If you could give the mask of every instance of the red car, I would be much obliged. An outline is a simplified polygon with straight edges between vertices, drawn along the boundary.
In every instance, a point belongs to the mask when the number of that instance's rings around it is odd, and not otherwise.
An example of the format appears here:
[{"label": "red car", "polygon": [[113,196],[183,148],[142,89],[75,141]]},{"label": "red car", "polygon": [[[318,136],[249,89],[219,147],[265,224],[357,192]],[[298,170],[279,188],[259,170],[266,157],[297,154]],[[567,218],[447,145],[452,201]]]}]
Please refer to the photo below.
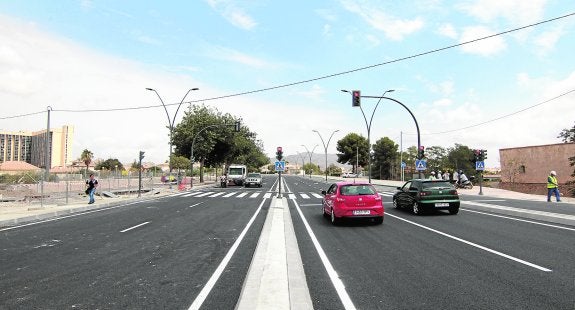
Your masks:
[{"label": "red car", "polygon": [[371,184],[367,183],[339,182],[331,185],[327,191],[322,191],[322,194],[325,196],[322,203],[322,209],[324,217],[329,217],[334,225],[338,224],[343,218],[363,218],[372,219],[375,223],[379,224],[383,223],[384,209],[381,196],[377,192]]}]

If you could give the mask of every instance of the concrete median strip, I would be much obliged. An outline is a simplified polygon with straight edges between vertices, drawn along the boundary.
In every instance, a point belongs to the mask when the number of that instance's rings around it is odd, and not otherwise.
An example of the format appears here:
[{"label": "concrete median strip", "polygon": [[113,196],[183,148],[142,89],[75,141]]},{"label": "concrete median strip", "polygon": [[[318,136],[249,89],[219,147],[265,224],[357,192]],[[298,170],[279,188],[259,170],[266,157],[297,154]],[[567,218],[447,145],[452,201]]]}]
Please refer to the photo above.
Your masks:
[{"label": "concrete median strip", "polygon": [[271,202],[269,210],[245,281],[242,290],[236,309],[314,309],[309,293],[297,242],[286,198],[274,198]]}]

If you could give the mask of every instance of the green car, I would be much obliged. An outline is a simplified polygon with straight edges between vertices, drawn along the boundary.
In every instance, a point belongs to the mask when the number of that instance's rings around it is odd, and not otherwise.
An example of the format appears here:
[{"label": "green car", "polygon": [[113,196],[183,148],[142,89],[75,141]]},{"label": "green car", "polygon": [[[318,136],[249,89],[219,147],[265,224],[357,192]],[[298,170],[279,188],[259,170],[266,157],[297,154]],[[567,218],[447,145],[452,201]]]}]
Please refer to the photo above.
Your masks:
[{"label": "green car", "polygon": [[414,179],[407,182],[402,187],[397,187],[398,191],[393,195],[393,206],[396,208],[410,208],[414,214],[418,215],[426,211],[439,210],[448,210],[450,214],[457,214],[459,210],[460,204],[459,196],[455,187],[448,181],[440,180],[418,179]]}]

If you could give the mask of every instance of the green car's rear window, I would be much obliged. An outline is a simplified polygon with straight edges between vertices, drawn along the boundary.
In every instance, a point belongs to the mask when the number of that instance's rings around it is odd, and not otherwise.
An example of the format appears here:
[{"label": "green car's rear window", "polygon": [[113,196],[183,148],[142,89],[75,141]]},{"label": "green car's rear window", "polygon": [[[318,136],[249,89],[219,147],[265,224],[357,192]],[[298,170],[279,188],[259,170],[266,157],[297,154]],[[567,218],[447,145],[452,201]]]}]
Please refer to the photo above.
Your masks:
[{"label": "green car's rear window", "polygon": [[340,194],[345,196],[362,195],[373,195],[376,193],[372,186],[366,185],[343,185],[340,190]]},{"label": "green car's rear window", "polygon": [[447,181],[439,181],[437,182],[423,182],[422,184],[422,188],[453,188],[453,185]]}]

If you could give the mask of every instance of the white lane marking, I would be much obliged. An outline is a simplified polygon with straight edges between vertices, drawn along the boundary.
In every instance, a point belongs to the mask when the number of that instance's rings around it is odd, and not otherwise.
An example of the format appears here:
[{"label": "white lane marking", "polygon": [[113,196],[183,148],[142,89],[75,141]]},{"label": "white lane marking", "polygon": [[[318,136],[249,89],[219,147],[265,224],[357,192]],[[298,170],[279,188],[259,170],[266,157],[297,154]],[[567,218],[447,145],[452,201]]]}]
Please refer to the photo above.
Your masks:
[{"label": "white lane marking", "polygon": [[205,201],[201,202],[200,202],[190,206],[188,207],[191,208],[201,204],[205,203]]},{"label": "white lane marking", "polygon": [[221,197],[227,197],[225,198],[230,197],[237,193],[238,192],[233,192],[229,193]]},{"label": "white lane marking", "polygon": [[273,193],[265,193],[263,197],[264,199],[268,199],[271,198],[272,194]]},{"label": "white lane marking", "polygon": [[[81,211],[75,214],[68,215],[34,222],[9,227],[0,229],[0,232],[5,231],[11,230],[24,227],[45,223],[56,221],[68,218],[77,217],[83,215],[88,214],[105,211],[126,206],[132,205],[138,203],[138,201],[134,202],[131,202],[124,204],[109,207],[105,207],[98,209],[87,211]],[[156,200],[157,199],[153,199],[149,201]],[[142,202],[148,202],[146,201],[139,201]]]},{"label": "white lane marking", "polygon": [[323,196],[319,194],[315,193],[312,193],[310,194],[316,198],[323,198]]},{"label": "white lane marking", "polygon": [[260,193],[261,192],[256,192],[252,194],[249,198],[256,198]]},{"label": "white lane marking", "polygon": [[504,202],[508,200],[496,199],[483,199],[481,200],[472,200],[472,202]]},{"label": "white lane marking", "polygon": [[295,194],[290,194],[292,193],[288,194],[289,199],[295,200],[296,198]]},{"label": "white lane marking", "polygon": [[304,193],[300,193],[300,196],[304,199],[310,199],[309,195],[308,195]]},{"label": "white lane marking", "polygon": [[393,193],[385,192],[380,192],[379,194],[383,196],[385,196],[390,197],[394,195]]},{"label": "white lane marking", "polygon": [[320,206],[323,204],[319,203],[314,203],[316,204],[301,204],[300,206],[304,207],[305,206]]},{"label": "white lane marking", "polygon": [[220,192],[216,193],[212,195],[208,196],[211,198],[219,196],[224,194],[226,192]]},{"label": "white lane marking", "polygon": [[248,193],[249,192],[244,192],[235,197],[237,198],[241,198],[247,195]]},{"label": "white lane marking", "polygon": [[202,197],[207,196],[215,193],[213,192],[205,192],[199,195],[194,196],[196,197]]},{"label": "white lane marking", "polygon": [[167,196],[170,197],[176,197],[182,195],[188,194],[188,192],[182,192],[174,194]]},{"label": "white lane marking", "polygon": [[151,223],[149,222],[145,222],[140,224],[139,224],[129,228],[125,229],[119,232],[123,233],[134,229],[145,225]]},{"label": "white lane marking", "polygon": [[197,195],[202,193],[204,192],[199,191],[198,192],[194,192],[183,195],[183,197],[188,197]]},{"label": "white lane marking", "polygon": [[508,219],[516,221],[524,222],[538,225],[555,228],[567,230],[571,231],[575,231],[575,228],[571,228],[562,226],[543,223],[527,220],[515,218],[507,216],[500,215],[494,214],[478,211],[462,208],[459,209],[462,210],[469,212],[481,214],[496,217]]},{"label": "white lane marking", "polygon": [[216,269],[208,281],[204,286],[189,308],[189,310],[196,310],[200,309],[203,303],[213,288],[215,284],[223,272],[236,250],[259,213],[263,205],[266,201],[266,199],[263,199],[258,208],[243,230],[238,237],[230,249]]},{"label": "white lane marking", "polygon": [[495,250],[480,245],[463,239],[434,229],[414,222],[389,213],[385,214],[392,217],[419,227],[436,233],[455,240],[472,246],[483,250],[506,258],[520,263],[534,268],[539,270],[547,272],[551,272],[552,270],[529,262]]},{"label": "white lane marking", "polygon": [[302,212],[296,200],[292,200],[312,241],[321,260],[338,295],[344,307],[344,309],[349,310],[356,309],[347,292],[343,283],[336,272],[312,230]]},{"label": "white lane marking", "polygon": [[517,212],[543,216],[571,220],[575,220],[575,216],[571,215],[556,213],[544,211],[531,210],[518,208],[502,206],[501,205],[489,204],[478,203],[469,201],[464,201],[461,203],[466,204],[473,205],[488,208],[504,210]]}]

